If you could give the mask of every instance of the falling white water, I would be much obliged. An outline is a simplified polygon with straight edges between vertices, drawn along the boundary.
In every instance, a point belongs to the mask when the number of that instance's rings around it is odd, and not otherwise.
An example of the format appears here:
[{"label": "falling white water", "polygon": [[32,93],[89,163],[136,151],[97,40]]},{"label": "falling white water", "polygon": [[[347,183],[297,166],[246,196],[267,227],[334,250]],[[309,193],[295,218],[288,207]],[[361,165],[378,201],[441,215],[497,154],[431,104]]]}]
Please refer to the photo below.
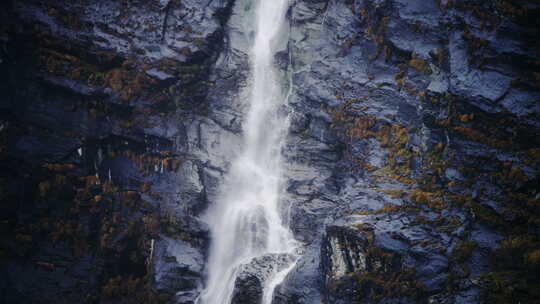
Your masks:
[{"label": "falling white water", "polygon": [[[243,264],[247,264],[255,258],[270,254],[287,254],[294,255],[296,244],[291,232],[281,219],[280,202],[282,167],[281,151],[288,127],[287,117],[282,113],[282,108],[286,104],[287,94],[281,89],[280,78],[274,63],[277,42],[284,38],[279,35],[285,24],[288,0],[258,0],[255,13],[255,37],[250,56],[251,68],[251,84],[249,88],[249,106],[243,126],[244,136],[243,152],[232,162],[230,170],[221,189],[220,201],[210,208],[207,216],[212,235],[212,242],[208,264],[208,279],[206,287],[199,299],[199,304],[230,304],[233,293],[235,280]],[[274,290],[294,266],[294,257],[288,265],[273,265],[274,273],[263,284],[263,304],[270,304]]]}]

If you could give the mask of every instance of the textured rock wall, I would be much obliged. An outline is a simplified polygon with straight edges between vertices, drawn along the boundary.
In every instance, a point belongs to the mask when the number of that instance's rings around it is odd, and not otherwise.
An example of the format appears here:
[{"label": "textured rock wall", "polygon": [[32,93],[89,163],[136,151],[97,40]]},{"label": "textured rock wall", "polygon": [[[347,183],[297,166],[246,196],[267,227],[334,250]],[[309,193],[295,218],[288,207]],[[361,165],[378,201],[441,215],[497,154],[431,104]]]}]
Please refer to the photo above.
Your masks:
[{"label": "textured rock wall", "polygon": [[[0,303],[192,303],[203,283],[203,269],[208,238],[205,226],[195,216],[203,210],[219,175],[223,152],[218,142],[224,142],[219,136],[233,137],[208,116],[211,100],[205,97],[217,86],[211,76],[213,67],[225,46],[225,25],[231,13],[232,1],[10,1],[2,3],[0,34],[1,95],[0,99],[1,205]],[[216,99],[227,91],[222,87]]]},{"label": "textured rock wall", "polygon": [[[280,303],[318,303],[322,297],[327,303],[511,303],[536,301],[538,282],[535,275],[538,265],[534,258],[538,249],[538,136],[539,121],[538,44],[538,3],[522,1],[296,1],[292,9],[291,51],[295,91],[291,103],[295,111],[289,151],[291,163],[289,193],[293,201],[292,226],[300,240],[306,242],[306,253],[277,297]],[[369,252],[379,253],[372,261]]]},{"label": "textured rock wall", "polygon": [[[274,303],[534,303],[538,297],[540,257],[539,223],[540,103],[538,24],[539,7],[534,1],[299,0],[291,2],[289,43],[276,59],[292,77],[291,128],[286,150],[288,183],[285,199],[291,204],[290,225],[302,245],[303,255],[283,285],[277,289]],[[217,186],[238,147],[243,105],[238,97],[246,83],[247,52],[251,34],[247,2],[230,0],[110,1],[23,1],[2,2],[0,13],[0,209],[0,301],[10,303],[193,303],[202,287],[208,235],[200,214],[217,199]],[[260,281],[265,269],[263,258],[246,267],[245,280],[237,283],[237,301],[260,296]]]}]

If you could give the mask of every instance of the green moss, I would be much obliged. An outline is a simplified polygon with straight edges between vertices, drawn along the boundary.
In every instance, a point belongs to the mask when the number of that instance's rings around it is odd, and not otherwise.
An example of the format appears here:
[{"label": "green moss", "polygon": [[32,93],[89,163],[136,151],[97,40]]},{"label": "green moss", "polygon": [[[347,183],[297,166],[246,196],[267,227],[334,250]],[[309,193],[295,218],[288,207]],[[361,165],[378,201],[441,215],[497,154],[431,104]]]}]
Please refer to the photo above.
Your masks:
[{"label": "green moss", "polygon": [[173,296],[169,294],[165,293],[159,293],[157,296],[157,300],[159,304],[164,303],[162,304],[169,303],[173,298]]},{"label": "green moss", "polygon": [[476,217],[480,219],[484,223],[496,228],[500,229],[507,226],[507,223],[491,208],[487,206],[481,205],[480,203],[473,201],[468,201],[467,204]]},{"label": "green moss", "polygon": [[501,244],[500,248],[491,253],[490,258],[495,271],[487,274],[482,277],[486,285],[485,298],[492,303],[534,303],[540,296],[540,279],[537,274],[540,270],[539,258],[540,254],[540,242],[537,236],[529,234],[511,236],[504,240]]},{"label": "green moss", "polygon": [[357,228],[359,232],[365,235],[367,240],[366,248],[363,254],[365,255],[366,267],[339,280],[330,282],[326,287],[336,294],[350,293],[351,283],[354,287],[354,291],[349,297],[358,303],[371,302],[378,303],[383,300],[394,299],[407,299],[416,303],[425,303],[426,299],[426,294],[425,287],[420,283],[416,281],[416,272],[413,268],[405,267],[401,255],[395,252],[387,250],[378,246],[374,245],[374,232],[360,224]]},{"label": "green moss", "polygon": [[422,284],[416,281],[415,277],[416,275],[414,269],[410,268],[405,268],[397,272],[389,275],[379,272],[375,272],[356,274],[357,285],[357,289],[359,293],[358,300],[363,302],[366,298],[373,301],[376,303],[384,299],[406,298],[417,303],[424,303],[426,293],[425,288]]},{"label": "green moss", "polygon": [[459,263],[463,263],[467,261],[471,256],[474,250],[477,246],[477,243],[473,241],[460,241],[456,247],[451,254],[451,257],[450,257],[453,262]]}]

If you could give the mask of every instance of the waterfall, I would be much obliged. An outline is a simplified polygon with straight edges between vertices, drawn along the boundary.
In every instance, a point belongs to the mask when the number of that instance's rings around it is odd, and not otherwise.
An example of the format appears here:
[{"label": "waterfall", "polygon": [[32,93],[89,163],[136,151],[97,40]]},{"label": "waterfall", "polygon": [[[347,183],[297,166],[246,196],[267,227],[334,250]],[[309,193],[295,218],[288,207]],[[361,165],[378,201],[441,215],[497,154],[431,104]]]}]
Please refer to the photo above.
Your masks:
[{"label": "waterfall", "polygon": [[251,70],[251,80],[249,88],[249,105],[243,125],[244,143],[243,150],[233,161],[220,191],[220,200],[210,207],[207,217],[211,232],[212,240],[207,268],[208,276],[206,287],[199,298],[198,304],[229,304],[233,295],[235,281],[242,266],[247,264],[259,257],[279,254],[288,256],[286,265],[273,265],[271,274],[263,283],[263,304],[271,304],[274,289],[294,266],[296,243],[289,229],[281,219],[280,196],[282,189],[282,163],[281,152],[288,129],[288,120],[283,110],[289,96],[282,88],[279,72],[274,63],[277,42],[284,38],[279,35],[285,25],[288,0],[258,0],[255,10],[255,35],[250,54]]}]

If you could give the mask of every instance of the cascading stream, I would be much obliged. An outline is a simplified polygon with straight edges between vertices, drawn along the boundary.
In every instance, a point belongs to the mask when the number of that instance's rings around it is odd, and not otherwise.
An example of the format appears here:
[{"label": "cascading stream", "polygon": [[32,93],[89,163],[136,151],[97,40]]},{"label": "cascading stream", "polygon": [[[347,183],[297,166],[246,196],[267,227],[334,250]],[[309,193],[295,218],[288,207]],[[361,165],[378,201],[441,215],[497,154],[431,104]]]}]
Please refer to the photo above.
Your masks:
[{"label": "cascading stream", "polygon": [[285,24],[288,0],[258,0],[255,13],[256,22],[255,37],[250,56],[252,80],[249,89],[249,107],[243,127],[244,133],[244,145],[242,153],[232,162],[230,170],[220,190],[221,198],[209,211],[207,217],[213,240],[210,250],[207,286],[199,298],[199,304],[227,304],[231,302],[236,278],[242,265],[247,264],[255,258],[271,254],[285,254],[292,257],[287,265],[273,265],[273,273],[263,284],[263,303],[270,304],[275,287],[281,282],[294,265],[294,254],[296,243],[291,232],[281,219],[280,202],[282,167],[281,151],[288,128],[288,119],[281,111],[287,100],[287,93],[282,91],[280,78],[274,63],[277,42],[284,38],[279,35]]}]

